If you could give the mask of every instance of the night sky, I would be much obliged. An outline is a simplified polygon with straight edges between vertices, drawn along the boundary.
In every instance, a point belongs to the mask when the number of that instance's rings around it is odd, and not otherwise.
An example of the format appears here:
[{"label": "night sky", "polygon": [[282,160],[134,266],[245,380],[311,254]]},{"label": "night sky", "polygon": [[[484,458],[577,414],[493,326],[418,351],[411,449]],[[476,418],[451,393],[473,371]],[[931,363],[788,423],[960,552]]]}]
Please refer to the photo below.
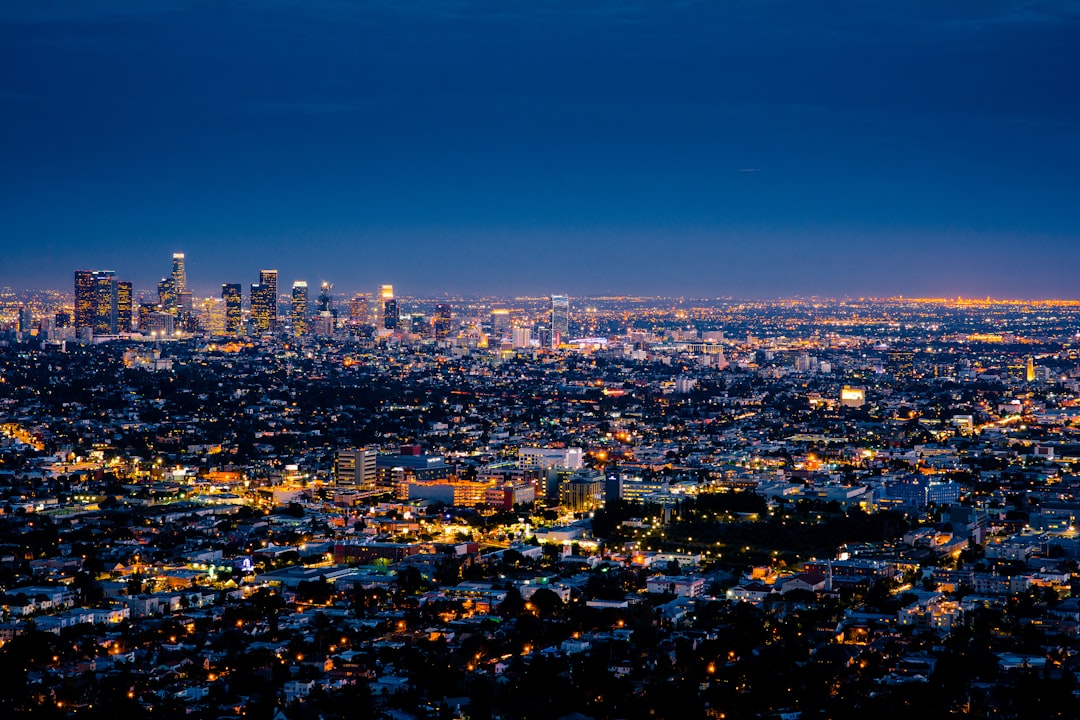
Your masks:
[{"label": "night sky", "polygon": [[597,294],[618,293],[751,297],[933,295],[1080,298],[1080,2],[971,0],[773,0],[633,1],[629,0],[341,1],[4,0],[0,5],[0,286],[70,288],[74,268],[107,268],[145,288],[169,271],[171,252],[187,252],[189,282],[196,291],[216,291],[222,282],[256,283],[261,266],[280,269],[282,289],[296,279],[333,281],[348,293],[392,282],[399,293]]}]

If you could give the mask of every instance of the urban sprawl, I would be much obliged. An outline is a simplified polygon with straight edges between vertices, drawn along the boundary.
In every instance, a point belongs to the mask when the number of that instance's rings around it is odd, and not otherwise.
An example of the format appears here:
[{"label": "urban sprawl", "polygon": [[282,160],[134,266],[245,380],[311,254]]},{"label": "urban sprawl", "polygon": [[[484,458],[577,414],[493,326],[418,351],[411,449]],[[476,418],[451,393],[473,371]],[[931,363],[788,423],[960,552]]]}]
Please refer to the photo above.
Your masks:
[{"label": "urban sprawl", "polygon": [[502,719],[743,718],[1080,717],[1080,302],[956,298],[745,301],[718,299],[553,296],[516,298],[398,296],[390,284],[359,295],[298,281],[281,294],[276,271],[263,270],[247,291],[237,282],[204,299],[189,290],[182,253],[167,277],[145,292],[103,270],[75,270],[73,289],[0,291],[0,667],[6,710],[41,717]]}]

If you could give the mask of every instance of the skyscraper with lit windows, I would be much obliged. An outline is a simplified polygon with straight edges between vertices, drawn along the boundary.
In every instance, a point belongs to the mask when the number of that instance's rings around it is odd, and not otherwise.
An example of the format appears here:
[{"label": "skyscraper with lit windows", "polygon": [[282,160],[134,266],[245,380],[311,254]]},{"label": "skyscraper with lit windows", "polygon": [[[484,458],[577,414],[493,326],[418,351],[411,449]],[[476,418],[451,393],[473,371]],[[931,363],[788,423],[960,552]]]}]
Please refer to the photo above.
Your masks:
[{"label": "skyscraper with lit windows", "polygon": [[242,286],[238,283],[233,284],[223,284],[221,296],[225,303],[225,312],[224,333],[229,336],[237,336],[241,334],[242,326]]},{"label": "skyscraper with lit windows", "polygon": [[433,329],[436,339],[439,340],[446,338],[449,334],[451,329],[452,315],[451,307],[449,303],[438,303],[435,308],[434,325]]},{"label": "skyscraper with lit windows", "polygon": [[298,280],[293,282],[292,292],[291,317],[292,331],[294,335],[298,336],[306,334],[308,322],[308,286],[307,282]]},{"label": "skyscraper with lit windows", "polygon": [[370,318],[370,310],[367,296],[357,293],[349,302],[349,320],[352,325],[358,325],[368,323]]},{"label": "skyscraper with lit windows", "polygon": [[133,291],[132,282],[117,282],[117,331],[121,333],[131,333],[133,330]]},{"label": "skyscraper with lit windows", "polygon": [[398,329],[400,313],[397,301],[394,296],[393,285],[381,285],[379,294],[382,306],[383,326],[385,329],[394,330]]},{"label": "skyscraper with lit windows", "polygon": [[261,270],[259,283],[251,286],[251,316],[253,331],[258,334],[276,331],[278,318],[277,307],[277,270]]},{"label": "skyscraper with lit windows", "polygon": [[557,347],[569,339],[569,298],[565,295],[551,295],[551,343],[553,347]]},{"label": "skyscraper with lit windows", "polygon": [[117,302],[118,289],[114,271],[107,270],[94,272],[95,292],[93,327],[94,335],[104,335],[117,334],[117,317],[118,313]]},{"label": "skyscraper with lit windows", "polygon": [[178,295],[187,291],[186,276],[185,257],[185,253],[173,253],[172,258],[172,268],[171,277],[173,281],[175,291]]},{"label": "skyscraper with lit windows", "polygon": [[74,312],[74,325],[77,332],[86,328],[92,328],[96,307],[96,294],[97,286],[94,277],[94,271],[88,270],[76,270],[74,276],[75,303]]}]

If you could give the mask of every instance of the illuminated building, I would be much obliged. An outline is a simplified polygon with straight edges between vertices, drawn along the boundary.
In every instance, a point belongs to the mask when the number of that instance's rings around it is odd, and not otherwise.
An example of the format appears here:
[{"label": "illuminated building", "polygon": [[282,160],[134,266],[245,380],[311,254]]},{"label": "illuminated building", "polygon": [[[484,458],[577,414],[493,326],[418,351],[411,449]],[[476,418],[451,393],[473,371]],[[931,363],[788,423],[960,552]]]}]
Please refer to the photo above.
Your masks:
[{"label": "illuminated building", "polygon": [[212,336],[221,336],[225,334],[226,314],[226,304],[223,300],[211,297],[207,297],[201,301],[199,307],[202,327]]},{"label": "illuminated building", "polygon": [[499,339],[504,339],[509,335],[511,326],[510,321],[510,311],[506,309],[492,309],[491,315],[492,336]]},{"label": "illuminated building", "polygon": [[149,318],[151,313],[160,312],[160,306],[150,303],[140,303],[138,311],[138,328],[140,333],[144,334],[149,334]]},{"label": "illuminated building", "polygon": [[334,469],[335,482],[340,487],[349,487],[364,491],[371,491],[375,489],[377,477],[377,452],[373,449],[360,448],[356,449],[341,450],[336,453]]},{"label": "illuminated building", "polygon": [[1036,380],[1034,360],[1032,356],[1029,356],[1027,360],[1025,374],[1026,381],[1030,383]]},{"label": "illuminated building", "polygon": [[531,329],[527,327],[514,327],[512,335],[513,348],[525,348],[530,346],[532,341],[531,333]]},{"label": "illuminated building", "polygon": [[173,286],[176,293],[179,294],[187,291],[186,279],[185,258],[184,253],[173,253],[172,258],[172,267],[171,278],[173,282]]},{"label": "illuminated building", "polygon": [[551,310],[550,314],[551,320],[551,346],[556,347],[566,342],[569,338],[569,300],[568,296],[562,295],[551,295]]},{"label": "illuminated building", "polygon": [[370,312],[368,298],[362,294],[357,294],[349,301],[349,321],[354,325],[368,322]]},{"label": "illuminated building", "polygon": [[95,287],[93,329],[94,335],[103,335],[116,334],[117,328],[117,284],[114,271],[96,271],[94,275]]},{"label": "illuminated building", "polygon": [[293,282],[291,313],[292,330],[293,334],[297,336],[307,333],[308,311],[308,288],[307,281],[298,281]]},{"label": "illuminated building", "polygon": [[30,334],[32,327],[32,316],[29,308],[24,304],[20,304],[17,314],[18,326],[18,332],[24,334]]},{"label": "illuminated building", "polygon": [[895,350],[891,350],[887,352],[890,369],[894,377],[902,379],[910,379],[914,377],[914,353],[910,351]]},{"label": "illuminated building", "polygon": [[161,279],[157,285],[159,304],[163,312],[167,312],[175,317],[178,315],[179,309],[178,300],[176,290],[175,282],[171,277]]},{"label": "illuminated building", "polygon": [[603,507],[604,502],[605,480],[598,472],[590,470],[584,470],[574,474],[559,487],[559,501],[561,506],[569,512],[588,512]]},{"label": "illuminated building", "polygon": [[194,324],[194,303],[192,293],[186,290],[177,293],[177,312],[176,314],[182,329],[191,331],[195,329]]},{"label": "illuminated building", "polygon": [[175,319],[172,314],[158,311],[153,311],[148,313],[147,320],[144,332],[156,337],[172,337],[175,333]]},{"label": "illuminated building", "polygon": [[74,277],[75,291],[74,324],[77,332],[85,328],[92,330],[96,308],[96,292],[97,288],[94,276],[94,271],[86,270],[77,270]]},{"label": "illuminated building", "polygon": [[332,315],[336,314],[333,307],[333,298],[331,292],[334,286],[332,282],[322,281],[320,288],[320,294],[318,299],[317,310],[318,313],[328,313]]},{"label": "illuminated building", "polygon": [[379,295],[382,305],[383,325],[384,329],[397,330],[399,322],[399,311],[397,301],[394,297],[393,285],[381,285]]},{"label": "illuminated building", "polygon": [[840,404],[845,407],[860,408],[865,404],[865,391],[861,388],[844,386],[841,390],[840,399]]},{"label": "illuminated building", "polygon": [[119,282],[117,285],[117,330],[121,333],[130,333],[133,329],[133,309],[132,286],[132,282]]},{"label": "illuminated building", "polygon": [[260,270],[260,282],[251,286],[251,317],[254,333],[259,334],[277,331],[277,270]]},{"label": "illuminated building", "polygon": [[241,334],[242,324],[242,289],[240,284],[223,284],[221,296],[225,303],[224,335],[235,336]]},{"label": "illuminated building", "polygon": [[440,340],[446,338],[450,333],[452,317],[451,306],[447,303],[440,303],[435,306],[434,329],[435,339]]}]

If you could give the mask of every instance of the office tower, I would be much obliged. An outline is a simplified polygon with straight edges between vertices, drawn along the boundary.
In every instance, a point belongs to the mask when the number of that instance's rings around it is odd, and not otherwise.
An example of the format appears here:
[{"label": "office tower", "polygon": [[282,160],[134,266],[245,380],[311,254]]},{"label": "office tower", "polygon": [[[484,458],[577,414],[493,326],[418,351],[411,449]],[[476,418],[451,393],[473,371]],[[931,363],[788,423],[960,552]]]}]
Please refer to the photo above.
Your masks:
[{"label": "office tower", "polygon": [[306,334],[308,321],[308,288],[307,281],[298,281],[293,282],[291,313],[292,331],[295,336]]},{"label": "office tower", "polygon": [[365,295],[357,293],[349,302],[349,319],[351,324],[355,325],[368,323],[370,314],[368,298]]},{"label": "office tower", "polygon": [[157,283],[158,297],[158,303],[162,311],[170,314],[176,317],[179,313],[179,306],[174,278],[163,278]]},{"label": "office tower", "polygon": [[512,343],[514,348],[526,348],[531,346],[532,337],[531,336],[531,329],[527,327],[514,327],[512,334]]},{"label": "office tower", "polygon": [[317,310],[318,314],[327,313],[332,315],[336,315],[333,306],[333,298],[331,292],[334,286],[332,282],[326,281],[322,281],[320,287],[320,294],[318,299]]},{"label": "office tower", "polygon": [[447,303],[440,303],[435,306],[434,329],[435,339],[440,340],[446,338],[449,334],[451,330],[451,323],[452,319],[451,306]]},{"label": "office tower", "polygon": [[1028,383],[1034,382],[1036,378],[1034,360],[1032,356],[1029,356],[1027,360],[1026,366],[1025,377]]},{"label": "office tower", "polygon": [[276,331],[278,318],[277,305],[277,270],[260,270],[260,282],[251,286],[251,314],[253,329],[256,334]]},{"label": "office tower", "polygon": [[29,308],[24,304],[20,304],[17,312],[18,332],[22,334],[29,334],[32,329],[32,316]]},{"label": "office tower", "polygon": [[131,333],[133,330],[133,309],[132,286],[132,282],[119,282],[117,285],[117,330],[121,333]]},{"label": "office tower", "polygon": [[226,303],[221,299],[208,297],[201,300],[199,304],[199,325],[204,329],[212,336],[221,336],[225,334],[226,311]]},{"label": "office tower", "polygon": [[74,323],[76,332],[93,327],[96,304],[96,283],[94,277],[94,271],[86,270],[76,270],[74,276],[75,294]]},{"label": "office tower", "polygon": [[260,270],[260,284],[267,289],[266,293],[269,304],[270,331],[276,331],[278,327],[279,314],[278,301],[278,270]]},{"label": "office tower", "polygon": [[562,295],[551,295],[551,345],[555,348],[569,340],[569,300],[568,296]]},{"label": "office tower", "polygon": [[178,320],[180,328],[186,331],[194,331],[196,324],[194,318],[194,302],[192,293],[186,290],[177,293],[177,309],[176,316]]},{"label": "office tower", "polygon": [[103,335],[116,334],[117,328],[117,284],[114,271],[94,271],[95,294],[94,304],[93,331],[95,335]]},{"label": "office tower", "polygon": [[242,323],[242,288],[240,284],[222,284],[221,297],[225,304],[224,334],[231,336],[241,335]]},{"label": "office tower", "polygon": [[381,285],[379,295],[382,305],[383,325],[384,329],[397,330],[399,321],[399,311],[397,302],[394,297],[393,285]]},{"label": "office tower", "polygon": [[175,318],[169,313],[157,311],[152,311],[148,313],[144,333],[158,338],[163,337],[172,337],[175,333]]},{"label": "office tower", "polygon": [[138,311],[138,326],[139,332],[145,335],[150,333],[150,328],[149,319],[151,314],[159,311],[160,306],[150,303],[140,303]]},{"label": "office tower", "polygon": [[173,253],[172,258],[172,268],[171,277],[175,291],[178,295],[187,291],[185,261],[185,257],[184,253]]},{"label": "office tower", "polygon": [[409,322],[410,332],[416,335],[425,335],[430,328],[426,319],[421,313],[414,313],[409,318]]},{"label": "office tower", "polygon": [[54,323],[54,327],[57,329],[62,329],[71,327],[72,323],[72,315],[64,311],[60,311],[55,314]]},{"label": "office tower", "polygon": [[511,321],[510,311],[506,309],[493,309],[491,312],[491,318],[492,336],[499,339],[504,339],[510,334]]},{"label": "office tower", "polygon": [[336,484],[340,487],[348,487],[364,491],[374,490],[376,486],[377,474],[377,452],[373,449],[361,448],[356,449],[341,450],[336,453],[334,472]]}]

